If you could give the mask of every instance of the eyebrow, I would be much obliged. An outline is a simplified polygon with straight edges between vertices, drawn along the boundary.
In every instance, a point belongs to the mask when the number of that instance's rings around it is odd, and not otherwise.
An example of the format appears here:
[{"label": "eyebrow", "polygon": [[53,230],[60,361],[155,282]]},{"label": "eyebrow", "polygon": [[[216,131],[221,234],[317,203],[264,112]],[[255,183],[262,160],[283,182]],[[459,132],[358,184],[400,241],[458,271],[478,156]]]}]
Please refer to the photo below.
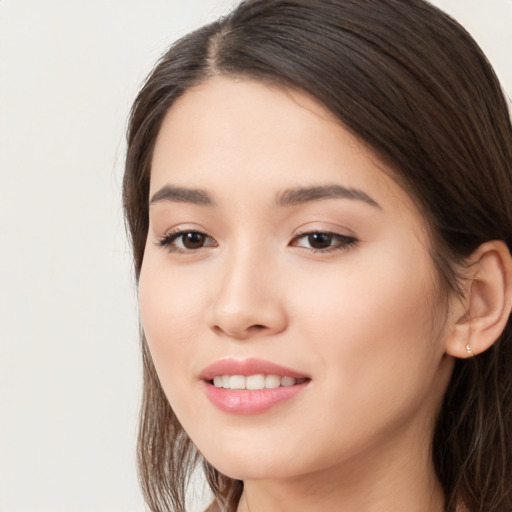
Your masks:
[{"label": "eyebrow", "polygon": [[165,185],[154,194],[150,200],[149,204],[151,205],[162,201],[179,202],[183,202],[203,206],[214,206],[215,202],[209,193],[201,189],[197,189],[185,188],[172,185]]},{"label": "eyebrow", "polygon": [[300,187],[287,190],[278,195],[275,203],[279,206],[291,206],[301,204],[307,202],[333,198],[355,200],[364,202],[374,207],[381,209],[381,206],[372,198],[362,191],[354,188],[348,188],[338,185],[328,185],[324,186]]},{"label": "eyebrow", "polygon": [[[327,185],[323,186],[300,187],[288,189],[279,194],[276,199],[276,205],[282,207],[292,206],[308,202],[333,198],[354,200],[358,200],[380,209],[381,207],[377,202],[361,190],[352,188],[348,188],[338,185]],[[215,201],[207,191],[200,189],[180,187],[172,185],[165,185],[154,194],[150,200],[150,205],[163,201],[190,203],[201,206],[207,206],[211,207],[216,205]]]}]

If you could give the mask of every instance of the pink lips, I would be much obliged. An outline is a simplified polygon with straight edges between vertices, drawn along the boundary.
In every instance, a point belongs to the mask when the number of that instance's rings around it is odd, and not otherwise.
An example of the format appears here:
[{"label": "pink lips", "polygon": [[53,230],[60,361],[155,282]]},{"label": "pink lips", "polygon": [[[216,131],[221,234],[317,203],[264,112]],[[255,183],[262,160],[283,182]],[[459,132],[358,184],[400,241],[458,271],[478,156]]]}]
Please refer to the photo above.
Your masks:
[{"label": "pink lips", "polygon": [[[230,359],[222,359],[207,367],[201,372],[200,377],[204,384],[205,393],[210,401],[217,407],[225,412],[248,415],[261,413],[282,402],[291,399],[301,392],[310,383],[310,378],[306,375],[291,369],[266,361],[252,358],[241,361]],[[217,376],[228,375],[238,375],[247,376],[256,374],[273,375],[306,380],[292,386],[280,387],[272,389],[250,390],[234,390],[215,387],[211,381]]]}]

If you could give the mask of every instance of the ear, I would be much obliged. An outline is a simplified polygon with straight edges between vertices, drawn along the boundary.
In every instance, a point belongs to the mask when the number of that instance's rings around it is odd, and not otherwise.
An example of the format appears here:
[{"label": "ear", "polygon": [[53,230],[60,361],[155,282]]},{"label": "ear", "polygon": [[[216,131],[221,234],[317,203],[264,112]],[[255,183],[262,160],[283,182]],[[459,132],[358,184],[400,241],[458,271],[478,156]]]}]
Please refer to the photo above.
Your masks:
[{"label": "ear", "polygon": [[503,331],[510,315],[512,307],[512,258],[505,243],[501,241],[491,241],[483,244],[471,255],[466,273],[465,296],[462,300],[456,296],[451,300],[452,312],[450,316],[452,320],[445,343],[445,350],[448,355],[459,358],[465,358],[482,353],[494,344]]}]

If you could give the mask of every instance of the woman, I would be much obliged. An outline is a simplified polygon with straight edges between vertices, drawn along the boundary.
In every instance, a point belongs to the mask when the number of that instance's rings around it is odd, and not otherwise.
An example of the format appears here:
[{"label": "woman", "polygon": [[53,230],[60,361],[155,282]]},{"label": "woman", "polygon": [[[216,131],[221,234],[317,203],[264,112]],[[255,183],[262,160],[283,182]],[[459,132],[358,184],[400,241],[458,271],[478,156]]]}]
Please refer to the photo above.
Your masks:
[{"label": "woman", "polygon": [[507,107],[495,75],[476,44],[458,24],[423,0],[250,0],[239,5],[232,14],[181,39],[163,56],[137,97],[130,120],[123,200],[133,245],[143,331],[144,392],[139,439],[140,474],[147,502],[152,511],[185,510],[185,486],[195,464],[202,463],[215,500],[208,510],[267,511],[430,511],[509,512],[512,508],[512,346],[510,316],[512,304],[512,132]]}]

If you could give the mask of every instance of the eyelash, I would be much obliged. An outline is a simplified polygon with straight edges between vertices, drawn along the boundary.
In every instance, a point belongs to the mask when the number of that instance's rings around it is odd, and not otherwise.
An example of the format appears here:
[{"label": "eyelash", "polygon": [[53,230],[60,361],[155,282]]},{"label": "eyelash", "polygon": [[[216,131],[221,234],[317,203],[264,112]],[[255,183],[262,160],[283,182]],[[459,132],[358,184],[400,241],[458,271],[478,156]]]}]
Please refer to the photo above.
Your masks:
[{"label": "eyelash", "polygon": [[[196,251],[205,247],[216,247],[217,244],[213,238],[209,237],[206,233],[196,230],[179,230],[172,232],[168,233],[161,238],[157,243],[158,247],[166,248],[170,252],[180,254],[188,254]],[[202,246],[196,249],[190,249],[177,247],[173,245],[175,241],[188,234],[194,234],[202,236],[207,240],[213,241],[214,243],[206,246]]]},{"label": "eyelash", "polygon": [[[290,243],[291,246],[300,247],[314,253],[326,254],[331,252],[347,250],[356,245],[359,241],[354,237],[327,231],[308,231],[296,235]],[[190,254],[201,249],[209,247],[217,247],[218,245],[216,241],[205,233],[197,230],[180,230],[168,233],[159,240],[156,245],[160,247],[165,248],[170,252],[180,254]],[[200,235],[206,240],[213,242],[208,245],[203,245],[195,249],[177,247],[173,244],[181,237],[189,234]],[[331,237],[331,241],[335,241],[335,243],[326,248],[301,247],[297,242],[300,240],[315,235],[321,235]]]},{"label": "eyelash", "polygon": [[318,230],[320,231],[310,231],[297,234],[292,241],[290,245],[294,246],[301,247],[294,242],[315,235],[321,235],[330,237],[335,243],[326,248],[319,248],[321,249],[310,247],[311,248],[303,247],[303,248],[312,252],[323,254],[337,251],[341,251],[349,249],[357,244],[358,240],[354,237],[332,232]]}]

